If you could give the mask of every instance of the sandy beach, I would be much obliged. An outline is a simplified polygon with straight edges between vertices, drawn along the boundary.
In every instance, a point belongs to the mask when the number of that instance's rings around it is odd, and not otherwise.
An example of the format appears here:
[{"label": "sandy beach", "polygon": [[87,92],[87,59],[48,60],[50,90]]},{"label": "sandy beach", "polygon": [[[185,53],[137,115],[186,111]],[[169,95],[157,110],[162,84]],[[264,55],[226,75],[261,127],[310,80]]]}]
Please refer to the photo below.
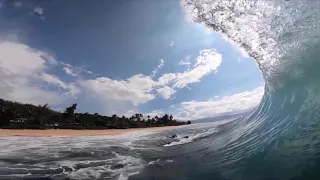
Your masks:
[{"label": "sandy beach", "polygon": [[155,131],[159,131],[175,129],[184,127],[186,126],[167,126],[163,127],[141,128],[123,129],[119,129],[97,130],[84,130],[62,129],[55,129],[41,130],[19,129],[0,129],[0,137],[13,136],[33,136],[37,137],[66,136],[105,136],[114,135],[132,132],[139,131],[151,132]]}]

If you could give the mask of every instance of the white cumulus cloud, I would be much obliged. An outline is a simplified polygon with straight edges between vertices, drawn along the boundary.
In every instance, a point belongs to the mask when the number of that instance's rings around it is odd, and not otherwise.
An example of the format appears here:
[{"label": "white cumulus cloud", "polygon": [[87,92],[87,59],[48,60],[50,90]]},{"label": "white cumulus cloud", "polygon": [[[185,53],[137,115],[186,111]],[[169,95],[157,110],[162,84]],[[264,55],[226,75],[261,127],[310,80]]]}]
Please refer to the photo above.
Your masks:
[{"label": "white cumulus cloud", "polygon": [[239,93],[224,97],[211,99],[207,101],[196,101],[182,102],[178,109],[179,113],[176,114],[177,119],[185,119],[183,120],[192,119],[196,119],[208,117],[212,117],[223,114],[244,112],[251,109],[255,108],[259,103],[263,95],[265,87],[261,86],[251,91],[247,91]]},{"label": "white cumulus cloud", "polygon": [[38,17],[42,20],[45,20],[44,12],[43,8],[39,7],[41,6],[38,6],[34,7],[31,13],[32,14],[36,14],[38,16],[40,16]]},{"label": "white cumulus cloud", "polygon": [[146,118],[148,116],[150,116],[152,118],[156,116],[161,117],[166,114],[165,113],[163,110],[159,109],[158,110],[154,110],[148,113],[145,113]]},{"label": "white cumulus cloud", "polygon": [[53,75],[47,74],[48,73],[44,73],[40,75],[43,81],[44,81],[50,84],[58,86],[65,89],[67,88],[67,84],[59,79],[59,78]]},{"label": "white cumulus cloud", "polygon": [[79,75],[75,73],[71,67],[64,66],[66,67],[63,67],[64,72],[67,74],[75,77]]},{"label": "white cumulus cloud", "polygon": [[200,55],[196,59],[196,63],[193,68],[193,69],[186,71],[182,73],[178,73],[176,76],[176,79],[174,79],[174,83],[173,87],[182,88],[189,84],[199,82],[202,77],[209,74],[210,73],[215,73],[220,65],[222,61],[222,55],[218,53],[215,50],[207,49],[205,50],[200,51]]},{"label": "white cumulus cloud", "polygon": [[195,60],[195,64],[189,69],[188,70],[181,73],[169,73],[165,74],[160,77],[159,76],[158,82],[160,85],[164,85],[171,84],[172,88],[176,89],[183,88],[189,84],[200,82],[201,78],[211,73],[216,73],[222,61],[222,55],[218,53],[217,53],[215,49],[204,49],[206,50],[202,50],[198,53],[200,54]]},{"label": "white cumulus cloud", "polygon": [[74,83],[66,83],[60,80],[57,76],[45,73],[42,73],[40,76],[43,81],[47,82],[47,83],[64,89],[68,91],[67,94],[72,94],[70,95],[74,96],[78,94],[81,92],[80,88]]},{"label": "white cumulus cloud", "polygon": [[157,92],[165,99],[169,99],[176,91],[173,89],[167,86],[164,86],[164,87],[157,89]]},{"label": "white cumulus cloud", "polygon": [[128,101],[135,105],[145,103],[155,98],[155,95],[150,92],[153,90],[154,81],[149,76],[145,76],[141,74],[137,74],[125,80],[113,80],[105,77],[101,77],[91,80],[80,81],[81,85],[98,95],[98,97],[107,102],[109,100]]},{"label": "white cumulus cloud", "polygon": [[45,55],[45,53],[38,51],[36,51],[23,44],[13,43],[15,42],[0,41],[0,66],[6,71],[13,74],[25,76],[32,76],[46,69],[46,60],[44,57],[50,55]]},{"label": "white cumulus cloud", "polygon": [[2,40],[0,43],[0,74],[1,78],[0,93],[0,97],[8,100],[12,100],[27,103],[42,104],[47,103],[54,104],[58,104],[65,100],[67,97],[62,97],[60,93],[46,88],[45,83],[65,89],[68,93],[70,91],[75,92],[75,87],[70,88],[68,83],[63,82],[57,77],[46,72],[52,67],[58,64],[54,57],[47,53],[31,48],[27,45],[16,42],[6,41]]},{"label": "white cumulus cloud", "polygon": [[37,6],[33,8],[33,12],[39,15],[43,15],[44,11],[43,10],[40,6]]},{"label": "white cumulus cloud", "polygon": [[189,84],[200,82],[201,78],[211,73],[215,73],[220,65],[223,57],[213,49],[207,49],[199,52],[200,55],[196,58],[194,63],[191,69],[180,73],[167,73],[160,76],[157,80],[153,79],[155,75],[164,65],[164,61],[160,59],[160,63],[157,68],[153,70],[152,75],[148,76],[140,74],[135,75],[124,80],[116,80],[105,77],[99,77],[95,79],[79,80],[80,84],[88,90],[94,93],[96,98],[101,101],[114,103],[115,101],[120,102],[129,102],[135,105],[143,104],[159,96],[165,99],[168,99],[180,89],[185,87]]}]

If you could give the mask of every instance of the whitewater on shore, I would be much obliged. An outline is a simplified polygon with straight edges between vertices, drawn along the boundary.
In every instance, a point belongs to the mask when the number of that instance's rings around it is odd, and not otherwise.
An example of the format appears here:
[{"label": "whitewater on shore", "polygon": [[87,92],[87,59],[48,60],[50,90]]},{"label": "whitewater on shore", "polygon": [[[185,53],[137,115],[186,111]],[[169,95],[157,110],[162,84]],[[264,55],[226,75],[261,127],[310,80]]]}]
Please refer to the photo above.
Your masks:
[{"label": "whitewater on shore", "polygon": [[[180,146],[200,139],[200,137],[206,137],[213,134],[219,123],[209,124],[210,128],[203,124],[185,126],[177,128],[154,128],[139,130],[118,134],[97,136],[97,133],[93,136],[68,136],[38,136],[4,136],[0,137],[0,179],[99,179],[113,179],[124,180],[140,173],[145,167],[152,166],[163,165],[173,163],[174,160],[165,154],[165,149],[170,148],[165,145],[172,143],[172,146]],[[189,141],[185,143],[184,136],[188,136]],[[175,138],[169,138],[175,134],[179,135]]]}]

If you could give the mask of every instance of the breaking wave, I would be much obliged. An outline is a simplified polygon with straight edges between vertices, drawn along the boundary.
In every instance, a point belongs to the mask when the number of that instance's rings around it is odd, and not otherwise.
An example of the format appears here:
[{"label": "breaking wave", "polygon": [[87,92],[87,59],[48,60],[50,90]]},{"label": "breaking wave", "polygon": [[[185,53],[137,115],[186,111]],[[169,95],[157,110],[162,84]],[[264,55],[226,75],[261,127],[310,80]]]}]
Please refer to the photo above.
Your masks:
[{"label": "breaking wave", "polygon": [[207,143],[214,143],[214,148],[217,158],[212,162],[207,162],[213,167],[224,169],[223,177],[230,179],[305,179],[315,172],[311,169],[319,166],[320,141],[319,137],[320,133],[320,83],[319,79],[320,55],[320,37],[320,1],[302,0],[298,1],[288,0],[184,0],[181,5],[186,9],[187,18],[193,22],[200,23],[213,30],[220,33],[225,38],[234,42],[240,50],[244,50],[247,54],[255,59],[261,70],[265,81],[265,93],[258,107],[248,116],[240,120],[225,125],[217,136],[208,138]]}]

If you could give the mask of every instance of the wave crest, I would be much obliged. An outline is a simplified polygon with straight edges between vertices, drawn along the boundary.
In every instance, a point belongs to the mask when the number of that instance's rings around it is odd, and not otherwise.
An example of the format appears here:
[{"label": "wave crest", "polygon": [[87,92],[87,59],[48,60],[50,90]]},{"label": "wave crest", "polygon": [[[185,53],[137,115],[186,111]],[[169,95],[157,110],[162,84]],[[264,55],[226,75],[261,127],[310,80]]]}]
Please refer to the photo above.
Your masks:
[{"label": "wave crest", "polygon": [[320,26],[318,9],[320,8],[320,1],[309,1],[305,0],[299,1],[279,0],[281,1],[271,0],[193,0],[182,0],[181,5],[185,8],[187,19],[190,21],[202,24],[211,29],[222,34],[233,41],[246,51],[247,53],[257,61],[267,83],[277,78],[271,78],[277,75],[289,74],[293,69],[297,72],[291,76],[301,75],[304,69],[297,66],[302,64],[301,61],[302,55],[312,46],[319,43],[319,35],[318,30]]},{"label": "wave crest", "polygon": [[[320,150],[319,132],[320,126],[320,84],[319,80],[320,54],[319,50],[320,46],[320,1],[302,0],[298,1],[288,0],[184,0],[180,3],[185,9],[188,19],[196,23],[200,23],[232,40],[247,52],[259,65],[265,80],[265,93],[258,107],[248,116],[236,122],[224,126],[214,139],[208,139],[216,148],[220,149],[218,157],[213,163],[220,167],[245,167],[242,163],[253,161],[258,162],[261,166],[257,171],[262,170],[267,173],[269,167],[267,162],[273,162],[274,167],[297,173],[289,175],[279,173],[278,177],[285,176],[289,179],[305,169],[311,168],[302,163],[307,159],[313,162],[318,160],[317,155]],[[249,177],[255,168],[254,166],[247,174],[239,169],[230,169],[230,174],[236,174],[231,179],[240,179],[235,172],[243,173],[241,177]],[[297,168],[290,166],[279,167],[276,163],[290,163],[296,161]],[[289,156],[295,153],[295,157]],[[301,159],[296,159],[297,155]]]}]

